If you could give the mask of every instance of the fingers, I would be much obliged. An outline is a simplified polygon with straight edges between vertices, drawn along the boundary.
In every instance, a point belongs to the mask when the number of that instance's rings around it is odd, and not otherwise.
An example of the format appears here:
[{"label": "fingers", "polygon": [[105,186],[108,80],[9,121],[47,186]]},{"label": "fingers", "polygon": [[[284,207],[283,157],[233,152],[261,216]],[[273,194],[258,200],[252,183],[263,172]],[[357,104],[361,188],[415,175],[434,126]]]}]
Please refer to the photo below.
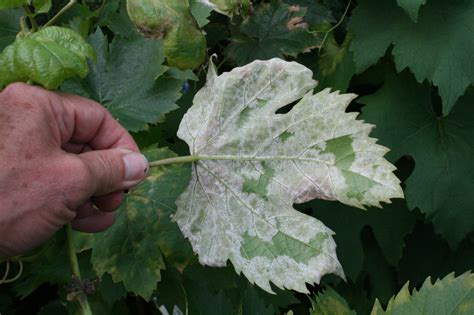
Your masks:
[{"label": "fingers", "polygon": [[61,139],[63,144],[68,143],[87,144],[92,148],[96,150],[116,148],[121,148],[133,151],[138,152],[138,148],[133,139],[129,134],[112,116],[106,109],[99,104],[91,100],[79,96],[66,94],[58,94],[61,100],[65,110],[63,116],[58,118],[67,122],[73,122],[73,126],[69,127],[70,132],[63,134]]},{"label": "fingers", "polygon": [[115,221],[115,212],[103,212],[96,210],[91,202],[87,202],[77,210],[77,214],[75,219],[71,223],[73,229],[84,232],[91,233],[101,232],[111,226]]},{"label": "fingers", "polygon": [[74,154],[64,153],[60,159],[55,164],[56,168],[61,167],[54,171],[63,174],[61,178],[58,182],[58,187],[67,197],[66,203],[70,209],[76,209],[92,197],[104,196],[113,193],[117,193],[111,197],[98,199],[99,207],[107,208],[106,210],[113,209],[120,201],[121,197],[118,192],[128,189],[134,186],[146,177],[149,167],[146,159],[143,155],[128,150],[120,149],[112,149],[108,150],[101,150],[91,151],[79,154]]},{"label": "fingers", "polygon": [[22,104],[24,108],[29,108],[42,109],[45,117],[42,122],[44,126],[54,126],[54,131],[53,138],[58,133],[60,144],[63,145],[67,143],[82,144],[88,144],[92,149],[97,150],[115,148],[121,148],[133,151],[138,152],[138,148],[133,139],[128,133],[112,116],[105,108],[96,102],[89,99],[74,95],[68,94],[60,94],[43,89],[43,88],[22,83],[15,83],[9,85],[5,90],[0,93],[0,97],[9,97],[17,102],[23,100]]},{"label": "fingers", "polygon": [[97,197],[93,197],[92,200],[96,207],[102,211],[107,211],[105,212],[113,211],[119,208],[121,204],[124,197],[124,192],[122,191],[118,191],[120,192],[114,192],[104,196]]}]

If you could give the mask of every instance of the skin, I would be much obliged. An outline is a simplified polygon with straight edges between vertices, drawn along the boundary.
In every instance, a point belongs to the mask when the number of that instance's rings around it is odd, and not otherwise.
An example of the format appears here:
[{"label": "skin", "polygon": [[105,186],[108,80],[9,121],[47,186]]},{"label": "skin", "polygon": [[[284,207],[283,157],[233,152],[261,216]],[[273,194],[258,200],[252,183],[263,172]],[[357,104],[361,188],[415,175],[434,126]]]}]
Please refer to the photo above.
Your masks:
[{"label": "skin", "polygon": [[5,88],[0,95],[0,259],[22,253],[40,244],[49,238],[66,223],[71,222],[74,229],[86,232],[96,232],[104,230],[113,224],[115,216],[114,211],[120,206],[125,190],[137,184],[145,177],[148,170],[148,163],[139,153],[138,147],[125,129],[98,103],[75,95],[59,94],[21,83],[14,83]]}]

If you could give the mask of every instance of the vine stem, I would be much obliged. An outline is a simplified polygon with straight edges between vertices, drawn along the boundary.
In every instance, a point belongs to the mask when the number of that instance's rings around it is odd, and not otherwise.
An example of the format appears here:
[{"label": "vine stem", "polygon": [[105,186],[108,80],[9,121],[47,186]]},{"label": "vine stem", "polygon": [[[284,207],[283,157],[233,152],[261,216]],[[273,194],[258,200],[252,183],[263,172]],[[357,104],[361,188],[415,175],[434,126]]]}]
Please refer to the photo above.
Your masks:
[{"label": "vine stem", "polygon": [[73,6],[77,3],[77,0],[70,0],[68,4],[63,7],[60,11],[47,22],[44,26],[45,27],[53,25],[61,16]]},{"label": "vine stem", "polygon": [[[71,224],[67,224],[66,229],[66,237],[67,241],[68,253],[72,274],[77,281],[81,282],[81,278],[79,265],[78,260],[76,255],[76,251],[74,243],[73,236],[72,228]],[[82,315],[92,315],[92,313],[88,300],[87,296],[84,292],[80,292],[82,293],[79,298],[79,302],[82,310]]]},{"label": "vine stem", "polygon": [[321,52],[321,51],[330,32],[334,31],[337,27],[339,27],[345,18],[349,10],[352,0],[349,0],[349,1],[342,16],[338,22],[337,23],[337,24],[332,27],[326,32],[318,50],[318,56],[320,56]]},{"label": "vine stem", "polygon": [[24,5],[23,7],[26,13],[31,25],[31,30],[34,32],[36,32],[38,28],[33,12],[30,9],[28,5]]}]

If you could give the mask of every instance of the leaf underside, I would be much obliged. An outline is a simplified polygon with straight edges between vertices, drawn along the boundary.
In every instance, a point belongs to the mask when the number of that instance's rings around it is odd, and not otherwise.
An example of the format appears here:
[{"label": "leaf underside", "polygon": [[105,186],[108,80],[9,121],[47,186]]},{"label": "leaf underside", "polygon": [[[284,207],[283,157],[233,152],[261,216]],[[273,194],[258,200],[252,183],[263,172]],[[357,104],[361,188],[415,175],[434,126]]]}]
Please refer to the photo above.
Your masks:
[{"label": "leaf underside", "polygon": [[[299,64],[278,59],[257,61],[217,77],[214,67],[210,66],[207,84],[194,98],[194,104],[184,116],[177,135],[188,143],[191,153],[208,159],[194,163],[191,182],[177,201],[178,210],[174,217],[185,236],[189,239],[202,264],[223,267],[229,259],[238,273],[243,272],[249,280],[267,291],[272,292],[270,281],[278,287],[307,292],[306,283],[318,283],[324,274],[333,273],[344,276],[335,252],[335,244],[331,236],[333,232],[316,219],[294,210],[293,203],[301,203],[315,198],[335,200],[361,208],[365,205],[380,206],[381,201],[389,203],[391,198],[404,197],[398,181],[392,172],[396,168],[382,157],[388,149],[376,144],[377,140],[367,137],[373,126],[356,120],[357,113],[345,113],[346,108],[355,95],[332,93],[327,89],[313,96],[312,90],[316,85],[310,70]],[[295,101],[299,101],[287,114],[275,114],[277,110]]]}]

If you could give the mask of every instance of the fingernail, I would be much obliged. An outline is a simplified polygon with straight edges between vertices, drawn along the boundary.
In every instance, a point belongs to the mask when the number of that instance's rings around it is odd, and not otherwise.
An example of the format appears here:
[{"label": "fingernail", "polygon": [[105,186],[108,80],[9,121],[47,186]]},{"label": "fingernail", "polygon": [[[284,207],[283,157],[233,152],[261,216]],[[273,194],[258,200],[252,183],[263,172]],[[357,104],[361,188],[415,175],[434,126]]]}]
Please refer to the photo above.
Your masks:
[{"label": "fingernail", "polygon": [[149,167],[148,161],[144,155],[137,153],[128,153],[122,157],[124,162],[125,168],[125,181],[133,181],[143,179],[147,175]]}]

